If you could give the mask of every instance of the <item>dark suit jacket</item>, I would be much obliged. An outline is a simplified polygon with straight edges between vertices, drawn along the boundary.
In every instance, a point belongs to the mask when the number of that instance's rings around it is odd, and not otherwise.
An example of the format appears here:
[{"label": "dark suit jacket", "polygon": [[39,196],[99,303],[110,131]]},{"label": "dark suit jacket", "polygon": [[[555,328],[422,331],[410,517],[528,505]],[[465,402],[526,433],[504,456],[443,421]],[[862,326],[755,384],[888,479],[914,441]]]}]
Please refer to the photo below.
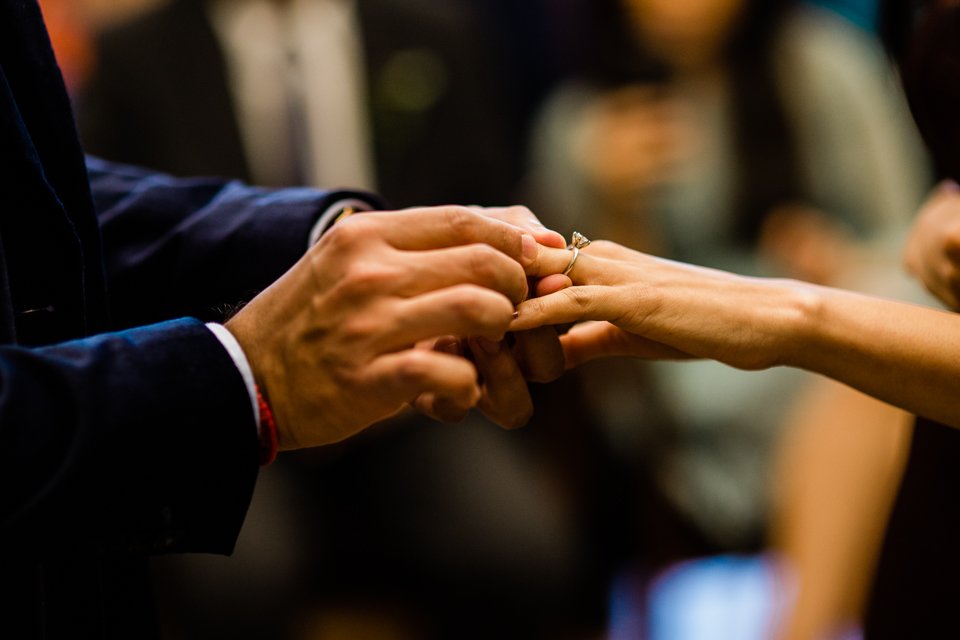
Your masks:
[{"label": "dark suit jacket", "polygon": [[297,190],[273,193],[215,180],[183,180],[92,160],[85,166],[66,95],[35,0],[0,0],[0,594],[0,636],[12,638],[144,637],[155,633],[143,570],[145,554],[170,551],[231,552],[245,513],[257,472],[257,444],[249,397],[232,359],[199,319],[176,316],[216,317],[218,305],[240,301],[275,278],[302,254],[309,229],[320,211],[344,194]]},{"label": "dark suit jacket", "polygon": [[[379,193],[396,206],[460,203],[503,204],[510,199],[521,168],[524,140],[511,137],[505,114],[510,96],[505,89],[506,81],[497,74],[490,51],[498,45],[468,7],[459,2],[427,0],[359,0],[358,5]],[[98,45],[99,72],[78,101],[81,136],[88,151],[113,160],[131,162],[181,175],[222,175],[250,181],[228,83],[224,57],[201,0],[176,0],[101,36]],[[436,98],[415,107],[399,95],[403,85],[433,86]]]}]

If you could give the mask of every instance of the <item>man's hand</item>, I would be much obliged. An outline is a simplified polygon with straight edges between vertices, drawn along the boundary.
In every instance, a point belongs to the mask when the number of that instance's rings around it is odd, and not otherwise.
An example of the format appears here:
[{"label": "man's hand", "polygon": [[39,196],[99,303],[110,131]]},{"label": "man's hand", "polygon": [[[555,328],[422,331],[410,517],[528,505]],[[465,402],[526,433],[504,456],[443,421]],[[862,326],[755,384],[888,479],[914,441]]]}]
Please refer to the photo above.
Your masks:
[{"label": "man's hand", "polygon": [[[504,425],[523,423],[515,418],[516,412],[510,412],[511,404],[503,400],[514,397],[519,405],[519,389],[523,390],[529,403],[529,396],[522,381],[547,382],[554,380],[564,372],[564,356],[556,330],[552,327],[540,327],[528,331],[514,332],[511,346],[495,350],[492,345],[487,345],[487,349],[479,349],[476,344],[471,345],[471,352],[477,354],[475,360],[484,380],[488,381],[485,387],[485,401],[480,404],[480,409],[494,421]],[[477,210],[485,215],[501,220],[531,234],[541,246],[561,249],[567,245],[566,241],[559,233],[545,228],[532,211],[523,205],[503,208],[490,208]],[[529,264],[527,273],[534,273],[538,268],[538,264]],[[537,283],[531,282],[531,291]],[[484,370],[492,366],[491,372]]]},{"label": "man's hand", "polygon": [[[475,407],[494,422],[506,428],[516,428],[524,425],[532,415],[533,406],[526,381],[548,381],[559,377],[564,372],[564,356],[556,330],[548,326],[511,334],[511,340],[494,341],[481,338],[466,339],[455,336],[445,336],[422,345],[442,352],[469,358],[477,368],[482,396]],[[566,243],[561,235],[546,228],[528,208],[520,206],[493,208],[470,207],[476,213],[508,223],[529,234],[541,245],[561,249]],[[470,408],[430,394],[425,394],[415,401],[416,408],[427,415],[442,421],[455,422],[464,418]],[[535,260],[525,266],[529,273],[535,273],[539,268]]]},{"label": "man's hand", "polygon": [[907,270],[921,281],[931,293],[953,310],[960,310],[960,187],[951,180],[943,183],[923,205],[911,230],[904,251],[904,262]]},{"label": "man's hand", "polygon": [[468,336],[500,342],[518,304],[527,296],[526,266],[531,266],[537,254],[536,240],[519,228],[459,206],[355,215],[334,226],[292,269],[252,301],[225,326],[236,336],[250,361],[258,385],[270,401],[277,420],[280,449],[291,449],[337,442],[394,413],[407,404],[425,399],[465,411],[483,399],[477,368],[469,360],[443,351],[414,348],[419,343],[445,335]]}]

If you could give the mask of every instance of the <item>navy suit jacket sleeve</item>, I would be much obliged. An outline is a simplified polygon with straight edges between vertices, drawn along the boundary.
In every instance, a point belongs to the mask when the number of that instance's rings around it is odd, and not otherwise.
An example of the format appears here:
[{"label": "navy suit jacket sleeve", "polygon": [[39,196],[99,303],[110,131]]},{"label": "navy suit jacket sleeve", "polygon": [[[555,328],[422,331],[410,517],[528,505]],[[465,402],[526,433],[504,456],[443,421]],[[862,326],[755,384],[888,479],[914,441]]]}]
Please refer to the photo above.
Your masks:
[{"label": "navy suit jacket sleeve", "polygon": [[[247,390],[230,356],[199,319],[183,318],[40,348],[0,346],[0,541],[43,554],[77,547],[154,552],[177,551],[231,552],[247,509],[257,471],[256,431]],[[265,190],[216,179],[183,179],[90,159],[87,165],[100,224],[111,310],[119,326],[126,327],[187,315],[214,317],[221,306],[250,297],[289,268],[305,251],[309,231],[322,211],[341,197],[360,197],[376,206],[375,198],[349,192],[325,192],[309,189]]]},{"label": "navy suit jacket sleeve", "polygon": [[347,191],[323,191],[307,188],[265,189],[216,178],[184,179],[88,157],[87,166],[100,225],[112,317],[122,327],[187,315],[209,320],[221,320],[225,308],[247,301],[289,269],[306,251],[309,231],[322,212],[339,200],[357,198],[378,209],[383,203],[370,194]]},{"label": "navy suit jacket sleeve", "polygon": [[257,472],[257,445],[254,421],[245,386],[229,355],[206,327],[198,320],[184,319],[41,348],[0,347],[0,436],[4,441],[0,447],[0,539],[25,551],[43,554],[91,547],[121,551],[158,551],[179,550],[230,553],[245,513]]}]

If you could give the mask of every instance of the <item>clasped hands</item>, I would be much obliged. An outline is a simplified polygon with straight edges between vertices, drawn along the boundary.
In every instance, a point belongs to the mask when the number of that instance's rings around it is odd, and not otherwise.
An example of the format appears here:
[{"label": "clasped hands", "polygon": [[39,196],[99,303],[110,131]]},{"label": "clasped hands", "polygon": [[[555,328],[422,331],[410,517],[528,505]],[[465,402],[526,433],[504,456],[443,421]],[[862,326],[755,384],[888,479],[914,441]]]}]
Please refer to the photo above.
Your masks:
[{"label": "clasped hands", "polygon": [[[854,303],[826,288],[793,280],[752,278],[657,258],[602,240],[581,251],[574,265],[563,237],[544,228],[530,211],[522,207],[495,209],[439,207],[355,215],[336,225],[292,269],[254,299],[226,325],[244,348],[258,385],[274,407],[281,450],[336,443],[410,405],[442,420],[456,420],[475,407],[505,427],[523,425],[533,411],[526,380],[549,381],[566,369],[601,356],[629,356],[660,359],[710,358],[745,370],[787,365],[818,370],[816,344],[832,354],[836,348],[822,320],[831,300],[843,310]],[[952,183],[938,190],[925,205],[908,243],[906,264],[944,302],[956,308],[958,237],[955,213],[960,210],[960,191]],[[560,337],[551,325],[576,324]]]},{"label": "clasped hands", "polygon": [[[525,423],[533,411],[526,381],[551,381],[571,366],[599,356],[622,355],[661,358],[712,357],[749,369],[775,365],[762,323],[754,316],[761,300],[775,305],[777,288],[766,283],[654,258],[608,242],[597,242],[585,249],[568,275],[571,255],[562,236],[544,228],[526,207],[496,208],[435,207],[393,212],[372,212],[350,217],[333,227],[294,267],[252,301],[226,325],[244,348],[258,385],[273,406],[281,450],[335,443],[410,406],[441,420],[457,420],[476,407],[500,425],[511,427]],[[598,320],[578,326],[560,338],[551,325]]]},{"label": "clasped hands", "polygon": [[457,420],[475,407],[508,428],[525,423],[533,410],[525,381],[557,378],[565,366],[555,331],[549,328],[524,331],[508,346],[504,340],[518,304],[528,296],[528,276],[536,275],[540,246],[564,247],[563,237],[544,228],[528,209],[521,207],[494,209],[434,207],[394,212],[370,212],[352,216],[335,225],[295,266],[250,302],[226,325],[242,345],[259,387],[274,408],[280,449],[311,447],[340,441],[410,405],[441,420]]}]

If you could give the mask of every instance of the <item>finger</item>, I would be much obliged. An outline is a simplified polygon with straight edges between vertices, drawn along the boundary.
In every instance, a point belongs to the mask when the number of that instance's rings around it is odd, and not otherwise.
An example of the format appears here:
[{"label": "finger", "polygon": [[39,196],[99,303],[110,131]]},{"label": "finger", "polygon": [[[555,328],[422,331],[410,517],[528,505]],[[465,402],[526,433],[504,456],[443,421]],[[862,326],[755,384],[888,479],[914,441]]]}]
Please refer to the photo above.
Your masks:
[{"label": "finger", "polygon": [[377,402],[389,406],[412,403],[425,394],[448,398],[457,404],[468,407],[475,406],[481,395],[476,369],[473,364],[464,358],[434,351],[419,349],[410,349],[387,354],[374,359],[363,371],[361,382],[374,394]]},{"label": "finger", "polygon": [[689,359],[693,356],[677,349],[637,335],[628,333],[607,322],[591,322],[575,326],[560,339],[565,355],[567,368],[572,368],[597,358],[615,356],[629,356],[647,359]]},{"label": "finger", "polygon": [[488,245],[476,244],[472,245],[428,251],[402,252],[398,258],[400,270],[390,274],[395,293],[401,296],[410,297],[430,291],[462,284],[472,284],[502,293],[512,301],[518,303],[527,297],[528,290],[527,279],[523,269],[516,261]]},{"label": "finger", "polygon": [[515,341],[513,346],[512,352],[521,371],[527,380],[537,382],[550,382],[562,375],[564,368],[564,356],[557,332],[553,327],[542,327],[536,329],[520,332],[514,334]]},{"label": "finger", "polygon": [[[619,284],[623,282],[627,271],[630,267],[669,264],[669,261],[639,252],[609,241],[599,240],[591,243],[588,247],[581,249],[573,266],[567,274],[574,285]],[[526,269],[528,275],[533,271],[541,277],[563,273],[568,268],[573,257],[571,250],[561,251],[540,246],[531,266]],[[684,268],[695,269],[695,267],[685,264]]]},{"label": "finger", "polygon": [[482,381],[483,393],[477,407],[492,421],[508,429],[521,427],[529,421],[533,411],[533,404],[523,375],[511,352],[503,342],[487,340],[482,338],[469,341],[476,366]]},{"label": "finger", "polygon": [[427,340],[417,344],[416,347],[419,348],[427,349],[458,356],[463,356],[463,349],[461,345],[461,341],[457,336],[448,335],[446,336],[441,336],[431,340]]},{"label": "finger", "polygon": [[[527,233],[512,225],[459,206],[439,207],[416,208],[392,212],[375,212],[352,216],[337,225],[329,232],[344,235],[357,234],[364,237],[374,234],[395,248],[403,250],[427,250],[481,243],[490,245],[526,267],[535,256],[536,241]],[[524,258],[523,236],[529,237],[528,251],[530,257]]]},{"label": "finger", "polygon": [[[602,284],[612,284],[618,282],[617,271],[613,266],[613,262],[620,259],[619,256],[630,255],[630,261],[644,258],[643,254],[638,254],[622,247],[609,249],[610,242],[602,242],[592,244],[578,253],[572,267],[570,267],[575,255],[573,250],[552,248],[538,245],[536,257],[525,271],[529,275],[543,277],[562,274],[569,269],[567,275],[575,285]],[[611,254],[611,258],[602,257],[601,251]],[[599,244],[600,252],[594,250],[594,244]]]},{"label": "finger", "polygon": [[[473,405],[464,404],[453,398],[446,396],[439,396],[434,393],[423,393],[413,403],[414,408],[431,418],[442,422],[453,423],[462,421],[468,414]],[[443,336],[434,340],[424,341],[418,344],[416,348],[426,348],[461,357],[467,352],[465,341],[454,336]]]},{"label": "finger", "polygon": [[441,422],[450,423],[456,423],[464,420],[471,410],[472,405],[465,405],[452,398],[446,397],[440,397],[433,393],[425,393],[420,396],[413,402],[413,406],[419,411],[428,417]]},{"label": "finger", "polygon": [[517,316],[509,326],[509,331],[522,331],[548,325],[564,324],[589,320],[608,320],[616,317],[618,310],[615,304],[609,300],[610,288],[601,286],[574,286],[543,297],[533,298],[522,303],[516,308]]},{"label": "finger", "polygon": [[549,295],[573,285],[572,280],[567,276],[559,274],[554,274],[543,278],[536,282],[535,293],[537,297]]},{"label": "finger", "polygon": [[645,255],[634,250],[617,243],[605,240],[594,240],[586,250],[590,256],[603,258],[613,260],[621,260],[634,261]]},{"label": "finger", "polygon": [[[573,257],[572,251],[567,249],[560,249],[539,245],[536,258],[531,266],[532,274],[528,268],[528,273],[533,276],[542,277],[558,274],[562,274],[566,269]],[[586,255],[581,251],[577,259],[577,263]]]},{"label": "finger", "polygon": [[522,206],[512,206],[510,207],[470,207],[471,209],[483,215],[497,219],[512,225],[530,233],[539,244],[556,248],[565,248],[566,240],[557,232],[546,228],[529,208]]},{"label": "finger", "polygon": [[514,314],[514,306],[507,298],[498,293],[472,285],[459,285],[409,298],[392,301],[389,308],[380,313],[381,320],[367,318],[359,322],[356,331],[372,338],[377,352],[400,350],[423,340],[443,335],[482,336],[497,340],[502,338]]}]

